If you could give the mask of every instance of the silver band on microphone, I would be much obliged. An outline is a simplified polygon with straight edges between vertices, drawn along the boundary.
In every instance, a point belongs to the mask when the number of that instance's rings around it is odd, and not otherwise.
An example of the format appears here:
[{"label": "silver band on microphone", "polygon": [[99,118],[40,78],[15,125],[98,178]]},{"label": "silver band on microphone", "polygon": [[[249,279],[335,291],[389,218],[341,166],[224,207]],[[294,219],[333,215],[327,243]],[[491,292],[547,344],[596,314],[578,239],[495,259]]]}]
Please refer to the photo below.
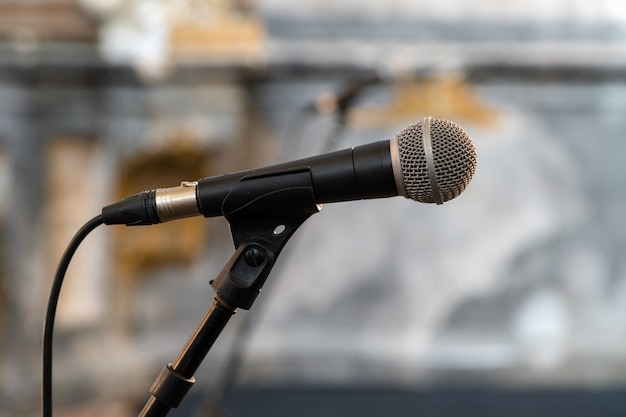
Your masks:
[{"label": "silver band on microphone", "polygon": [[423,143],[428,173],[433,196],[436,204],[440,205],[444,203],[437,181],[437,178],[433,154],[431,138],[431,117],[425,117],[422,124],[423,132]]},{"label": "silver band on microphone", "polygon": [[400,158],[400,154],[398,142],[398,138],[394,136],[394,138],[390,140],[390,153],[394,178],[398,194],[406,198],[409,198],[407,194],[402,171]]}]

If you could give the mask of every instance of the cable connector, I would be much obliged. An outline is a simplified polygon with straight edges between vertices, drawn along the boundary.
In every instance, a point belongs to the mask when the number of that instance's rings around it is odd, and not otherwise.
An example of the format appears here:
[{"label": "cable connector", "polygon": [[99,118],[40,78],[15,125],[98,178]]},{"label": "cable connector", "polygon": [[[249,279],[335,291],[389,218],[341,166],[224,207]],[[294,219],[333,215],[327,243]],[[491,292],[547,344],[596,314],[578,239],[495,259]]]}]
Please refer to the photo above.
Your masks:
[{"label": "cable connector", "polygon": [[198,183],[195,181],[183,181],[180,186],[167,188],[156,189],[155,198],[157,214],[161,222],[165,222],[173,220],[201,215],[198,205],[197,195],[197,187]]},{"label": "cable connector", "polygon": [[161,222],[158,215],[156,204],[156,190],[142,192],[128,197],[118,202],[102,208],[102,216],[106,225],[120,224],[124,224],[128,226],[157,224]]},{"label": "cable connector", "polygon": [[101,209],[105,225],[124,224],[128,226],[143,225],[150,225],[188,217],[201,215],[197,202],[196,194],[197,182],[187,181],[176,187],[164,188],[138,193]]}]

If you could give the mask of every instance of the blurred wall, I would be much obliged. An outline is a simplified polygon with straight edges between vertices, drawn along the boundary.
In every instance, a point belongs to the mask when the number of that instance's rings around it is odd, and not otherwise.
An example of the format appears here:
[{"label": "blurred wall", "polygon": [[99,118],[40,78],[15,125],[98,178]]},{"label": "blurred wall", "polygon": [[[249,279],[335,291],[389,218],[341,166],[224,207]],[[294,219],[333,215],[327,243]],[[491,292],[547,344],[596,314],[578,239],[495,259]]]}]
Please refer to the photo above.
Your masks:
[{"label": "blurred wall", "polygon": [[[389,138],[408,124],[426,115],[451,119],[463,126],[474,139],[479,159],[475,179],[460,197],[439,208],[396,199],[328,205],[306,223],[289,244],[252,311],[237,314],[197,375],[199,390],[233,380],[244,386],[310,384],[427,387],[439,386],[623,388],[626,374],[626,282],[623,174],[626,60],[624,24],[626,9],[617,1],[496,2],[369,2],[289,1],[223,2],[81,1],[0,2],[0,211],[2,235],[0,416],[36,413],[39,395],[39,340],[44,307],[54,265],[72,234],[104,205],[134,192]],[[209,284],[233,251],[225,220],[196,218],[145,228],[110,227],[95,231],[78,253],[65,283],[58,316],[55,367],[57,402],[67,412],[84,406],[97,415],[132,413],[163,364],[173,360],[213,297]],[[337,95],[354,88],[350,102],[336,102]]]}]

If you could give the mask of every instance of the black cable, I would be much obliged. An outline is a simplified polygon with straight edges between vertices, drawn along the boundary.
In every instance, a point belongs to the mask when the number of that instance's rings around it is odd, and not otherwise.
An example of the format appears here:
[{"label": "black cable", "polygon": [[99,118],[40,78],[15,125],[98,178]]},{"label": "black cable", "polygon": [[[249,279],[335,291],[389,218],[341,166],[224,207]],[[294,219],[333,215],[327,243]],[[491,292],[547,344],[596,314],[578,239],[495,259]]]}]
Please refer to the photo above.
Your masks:
[{"label": "black cable", "polygon": [[98,215],[83,225],[71,240],[59,262],[51,288],[49,298],[46,314],[44,322],[42,348],[43,361],[42,362],[42,417],[52,417],[52,363],[53,341],[53,332],[55,315],[61,288],[67,269],[72,258],[79,246],[88,234],[104,222],[102,215]]}]

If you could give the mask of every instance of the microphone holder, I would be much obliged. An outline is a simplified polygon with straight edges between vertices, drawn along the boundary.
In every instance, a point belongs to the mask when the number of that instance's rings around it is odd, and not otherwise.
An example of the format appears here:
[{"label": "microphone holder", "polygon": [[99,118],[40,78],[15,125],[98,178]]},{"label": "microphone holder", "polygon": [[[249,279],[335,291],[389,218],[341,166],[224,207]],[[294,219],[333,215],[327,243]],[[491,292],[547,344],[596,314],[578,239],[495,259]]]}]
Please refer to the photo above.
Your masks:
[{"label": "microphone holder", "polygon": [[180,352],[176,360],[166,365],[150,389],[151,395],[140,413],[139,417],[164,417],[173,408],[178,407],[195,381],[194,374],[237,308],[250,309],[261,289],[282,249],[293,234],[311,215],[321,210],[314,197],[311,173],[307,167],[277,171],[259,176],[253,175],[242,178],[223,201],[223,213],[230,225],[231,233],[236,250],[219,274],[211,283],[216,295],[200,322]]}]

